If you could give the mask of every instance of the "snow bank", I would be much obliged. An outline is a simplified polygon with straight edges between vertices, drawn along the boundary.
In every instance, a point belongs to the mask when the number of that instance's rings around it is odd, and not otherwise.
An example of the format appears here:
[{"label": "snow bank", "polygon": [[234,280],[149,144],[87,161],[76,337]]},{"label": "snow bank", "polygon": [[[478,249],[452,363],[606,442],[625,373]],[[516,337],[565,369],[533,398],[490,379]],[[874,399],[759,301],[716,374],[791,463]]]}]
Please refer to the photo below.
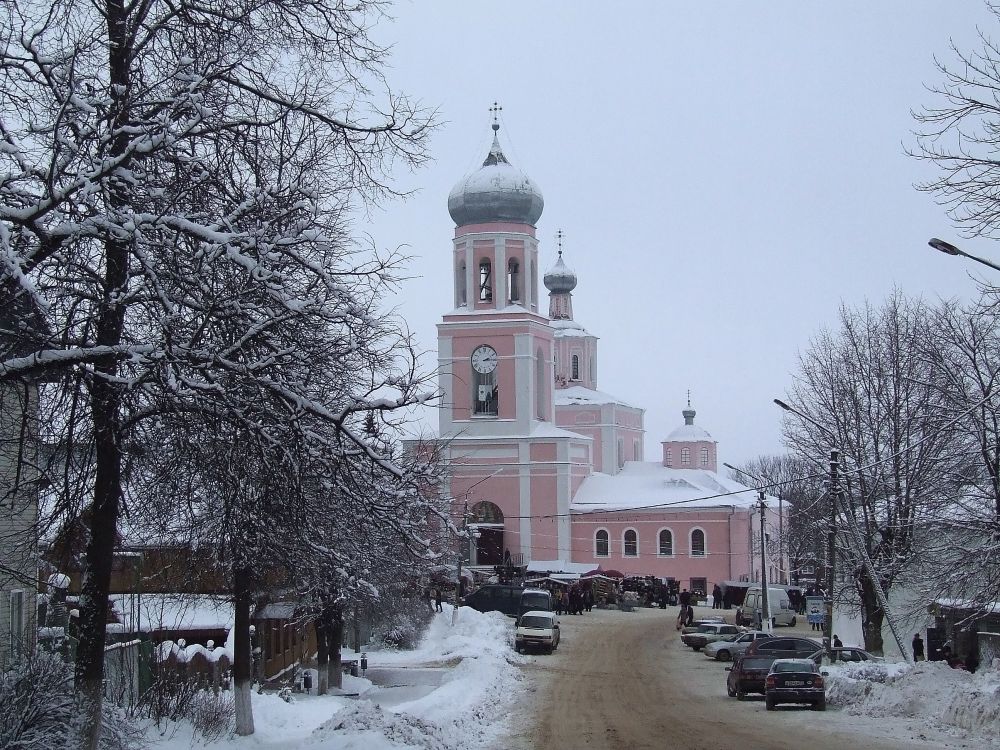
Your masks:
[{"label": "snow bank", "polygon": [[[507,713],[504,708],[516,693],[519,673],[515,665],[523,659],[512,650],[512,620],[497,612],[482,613],[461,607],[456,625],[451,626],[451,612],[447,609],[433,620],[416,651],[371,654],[370,659],[379,666],[423,663],[458,663],[448,673],[440,686],[421,698],[384,710],[365,700],[347,707],[319,728],[303,747],[346,747],[344,734],[379,733],[394,744],[385,747],[412,747],[424,750],[449,750],[483,745],[503,728],[501,720]],[[382,747],[368,742],[357,747]]]},{"label": "snow bank", "polygon": [[847,664],[829,668],[827,699],[831,705],[842,705],[849,714],[877,717],[897,717],[914,718],[959,729],[973,735],[995,738],[1000,735],[1000,671],[986,669],[974,674],[950,668],[944,662],[921,662],[915,665],[886,663],[865,663]]}]

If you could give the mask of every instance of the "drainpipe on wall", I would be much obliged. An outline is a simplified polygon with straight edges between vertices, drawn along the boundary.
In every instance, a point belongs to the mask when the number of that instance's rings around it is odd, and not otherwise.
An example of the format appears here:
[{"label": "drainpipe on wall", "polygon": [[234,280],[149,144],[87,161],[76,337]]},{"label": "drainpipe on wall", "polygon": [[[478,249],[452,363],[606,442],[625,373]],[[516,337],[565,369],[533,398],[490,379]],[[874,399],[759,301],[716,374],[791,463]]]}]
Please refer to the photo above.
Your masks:
[{"label": "drainpipe on wall", "polygon": [[732,540],[733,542],[732,529],[732,520],[735,514],[735,506],[730,506],[730,510],[727,521],[729,542],[729,553],[728,557],[729,571],[729,575],[728,580],[734,580],[733,567]]}]

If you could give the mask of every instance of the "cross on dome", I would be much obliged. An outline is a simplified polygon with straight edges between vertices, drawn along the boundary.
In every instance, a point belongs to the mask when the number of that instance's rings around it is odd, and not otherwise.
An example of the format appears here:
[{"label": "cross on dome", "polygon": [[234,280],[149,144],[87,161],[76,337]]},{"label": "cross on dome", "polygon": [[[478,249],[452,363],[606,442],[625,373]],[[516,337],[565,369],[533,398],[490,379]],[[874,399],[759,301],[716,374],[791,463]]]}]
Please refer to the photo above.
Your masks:
[{"label": "cross on dome", "polygon": [[492,128],[495,133],[500,129],[500,125],[498,120],[498,116],[499,112],[501,112],[503,108],[495,101],[489,109],[489,111],[493,113],[493,119]]}]

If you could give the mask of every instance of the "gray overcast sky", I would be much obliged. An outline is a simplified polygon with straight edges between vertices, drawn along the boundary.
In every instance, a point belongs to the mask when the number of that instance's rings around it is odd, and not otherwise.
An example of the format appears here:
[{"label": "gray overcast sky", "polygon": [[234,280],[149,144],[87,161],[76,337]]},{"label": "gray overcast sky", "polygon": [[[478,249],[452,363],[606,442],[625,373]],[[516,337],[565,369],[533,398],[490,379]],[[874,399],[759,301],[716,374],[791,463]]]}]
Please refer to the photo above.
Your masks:
[{"label": "gray overcast sky", "polygon": [[[544,271],[555,259],[555,232],[565,231],[565,260],[579,275],[574,316],[599,338],[599,388],[646,409],[646,456],[657,458],[660,442],[678,423],[688,387],[701,424],[720,442],[720,460],[734,462],[780,450],[780,412],[772,403],[789,385],[797,354],[820,327],[835,324],[838,302],[880,301],[896,287],[911,295],[968,297],[974,293],[971,263],[934,252],[925,245],[929,236],[957,239],[943,210],[911,185],[935,173],[902,153],[914,126],[909,111],[935,102],[923,86],[940,81],[932,57],[949,58],[949,38],[966,50],[975,45],[976,26],[1000,32],[994,19],[979,0],[810,3],[796,2],[737,3],[481,2],[399,2],[378,36],[395,44],[389,81],[398,89],[440,108],[441,128],[433,140],[434,163],[400,182],[420,192],[406,202],[390,204],[359,226],[384,247],[407,244],[415,262],[398,304],[432,366],[436,361],[436,324],[452,304],[447,194],[461,176],[480,164],[489,146],[489,106],[495,98],[503,107],[502,143],[509,158],[541,187],[546,206],[538,227]],[[1000,256],[988,242],[969,240],[966,249]]]}]

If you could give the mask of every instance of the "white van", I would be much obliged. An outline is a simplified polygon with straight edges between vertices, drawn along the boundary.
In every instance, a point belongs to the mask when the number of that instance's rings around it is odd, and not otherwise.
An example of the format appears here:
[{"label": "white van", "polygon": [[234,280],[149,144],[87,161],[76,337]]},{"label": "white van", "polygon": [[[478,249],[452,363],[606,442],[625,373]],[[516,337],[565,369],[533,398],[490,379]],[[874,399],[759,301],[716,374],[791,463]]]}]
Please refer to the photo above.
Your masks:
[{"label": "white van", "polygon": [[[773,625],[783,625],[792,627],[796,625],[796,613],[792,608],[787,592],[783,588],[773,587],[768,587],[768,609]],[[757,585],[748,589],[742,606],[737,609],[736,616],[736,625],[756,626],[759,622],[762,606],[761,586]]]}]

